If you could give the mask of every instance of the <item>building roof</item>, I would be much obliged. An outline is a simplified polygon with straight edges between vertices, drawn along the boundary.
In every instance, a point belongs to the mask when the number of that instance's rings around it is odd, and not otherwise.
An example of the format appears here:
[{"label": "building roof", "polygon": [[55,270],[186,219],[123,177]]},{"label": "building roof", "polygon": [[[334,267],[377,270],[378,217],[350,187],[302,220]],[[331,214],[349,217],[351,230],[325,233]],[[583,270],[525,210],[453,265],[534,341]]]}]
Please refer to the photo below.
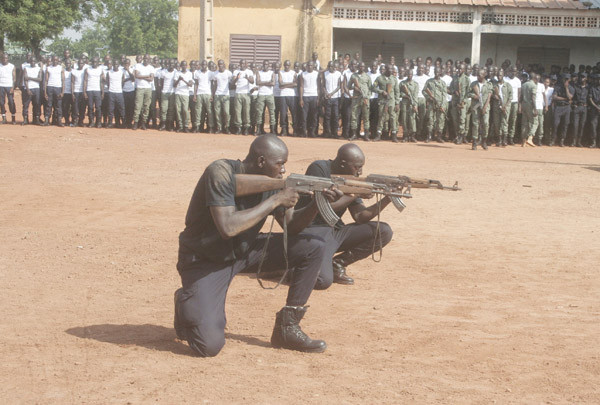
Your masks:
[{"label": "building roof", "polygon": [[371,3],[392,3],[415,4],[450,5],[495,7],[531,8],[560,9],[585,10],[592,8],[600,8],[600,0],[355,0],[356,2]]}]

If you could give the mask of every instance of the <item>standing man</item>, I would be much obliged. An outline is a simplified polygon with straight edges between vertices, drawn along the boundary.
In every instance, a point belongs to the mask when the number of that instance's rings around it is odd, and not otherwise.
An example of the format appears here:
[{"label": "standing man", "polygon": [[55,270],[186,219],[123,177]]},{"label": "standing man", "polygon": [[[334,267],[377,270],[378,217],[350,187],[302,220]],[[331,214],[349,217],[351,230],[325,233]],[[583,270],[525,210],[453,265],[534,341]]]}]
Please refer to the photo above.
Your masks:
[{"label": "standing man", "polygon": [[391,65],[387,64],[383,66],[383,72],[375,81],[373,85],[373,91],[378,92],[378,115],[377,134],[375,140],[381,139],[382,131],[384,126],[387,124],[391,132],[392,142],[398,142],[397,137],[398,124],[397,119],[399,108],[400,94],[397,94],[398,86],[397,78],[392,74]]},{"label": "standing man", "polygon": [[554,111],[553,134],[549,147],[555,144],[560,129],[560,136],[559,145],[563,148],[568,127],[569,127],[571,111],[571,101],[575,92],[574,87],[570,84],[571,76],[568,72],[561,75],[561,80],[556,84],[553,96]]},{"label": "standing man", "polygon": [[598,129],[598,121],[600,117],[600,74],[593,74],[592,79],[593,83],[589,90],[589,102],[591,106],[590,109],[590,121],[591,137],[592,143],[590,144],[590,148],[594,148],[600,145],[600,132]]},{"label": "standing man", "polygon": [[356,71],[357,62],[353,60],[350,63],[348,68],[342,72],[343,76],[342,87],[342,95],[343,93],[341,110],[342,122],[342,137],[351,140],[357,139],[355,133],[350,131],[350,125],[351,119],[353,90],[351,78]]},{"label": "standing man", "polygon": [[423,64],[419,64],[417,68],[417,74],[413,76],[413,80],[417,83],[419,87],[418,96],[417,103],[418,101],[417,125],[417,136],[422,137],[425,129],[426,115],[426,100],[423,94],[423,91],[426,83],[430,78],[425,72],[425,67]]},{"label": "standing man", "polygon": [[137,130],[139,124],[142,130],[147,130],[146,123],[148,119],[152,98],[152,84],[154,81],[154,68],[149,63],[150,56],[147,53],[143,58],[143,64],[138,63],[134,69],[134,73],[136,89],[133,130]]},{"label": "standing man", "polygon": [[9,110],[12,116],[12,124],[16,125],[16,108],[14,100],[14,91],[16,87],[16,70],[13,64],[9,63],[8,54],[3,53],[0,62],[0,108],[2,116],[2,124],[7,124],[6,116],[5,99],[8,99],[8,104]]},{"label": "standing man", "polygon": [[545,91],[545,87],[543,83],[541,83],[541,76],[537,73],[535,74],[536,90],[536,97],[535,95],[536,104],[535,106],[537,115],[534,116],[534,121],[537,121],[537,127],[534,135],[535,139],[534,144],[541,147],[544,133],[544,115],[548,107],[546,102]]},{"label": "standing man", "polygon": [[[298,193],[292,188],[286,188],[279,192],[266,192],[244,197],[235,197],[236,174],[254,174],[282,179],[288,156],[287,146],[273,134],[255,138],[244,161],[223,159],[214,162],[206,168],[195,189],[187,212],[185,230],[180,234],[177,269],[183,286],[175,292],[175,330],[179,339],[186,340],[192,349],[202,357],[216,356],[225,345],[225,305],[226,295],[234,276],[240,272],[258,267],[264,252],[264,271],[281,269],[289,258],[291,280],[285,306],[277,313],[271,343],[273,347],[316,353],[324,351],[327,347],[324,341],[311,339],[301,329],[299,324],[307,309],[306,304],[319,274],[326,249],[325,240],[301,232],[317,215],[316,204],[311,202],[303,209],[293,210],[298,200]],[[286,253],[283,234],[274,234],[269,237],[259,232],[267,217],[272,214],[280,224],[286,223],[289,234]],[[323,191],[330,196],[335,191]],[[339,198],[339,192],[333,196]]]},{"label": "standing man", "polygon": [[135,77],[131,70],[130,66],[131,62],[129,58],[125,58],[122,69],[124,73],[123,94],[125,109],[125,115],[124,119],[123,126],[127,128],[131,128],[132,126],[133,117],[135,106]]},{"label": "standing man", "polygon": [[[354,93],[352,97],[352,113],[350,127],[350,132],[358,136],[360,132],[360,124],[359,117],[362,116],[364,124],[364,134],[366,142],[370,140],[370,124],[369,120],[370,114],[369,109],[370,105],[371,87],[371,80],[365,69],[365,62],[360,62],[358,66],[358,71],[352,75],[351,79],[354,90]],[[378,142],[382,137],[378,134],[373,140]]]},{"label": "standing man", "polygon": [[[106,73],[106,80],[108,87],[108,115],[107,128],[115,128],[113,127],[121,128],[119,121],[125,122],[125,109],[123,93],[124,71],[120,68],[118,59],[115,59],[111,70]],[[113,125],[113,118],[115,118],[115,125]],[[117,113],[115,116],[115,109]]]},{"label": "standing man", "polygon": [[300,106],[303,112],[302,121],[302,127],[304,131],[303,136],[312,138],[316,137],[316,133],[318,126],[318,110],[317,106],[318,100],[318,72],[314,70],[314,65],[311,60],[307,65],[307,70],[300,75],[300,90],[299,88]]},{"label": "standing man", "polygon": [[190,87],[193,88],[194,84],[193,75],[191,71],[187,70],[187,61],[181,61],[180,66],[180,71],[176,74],[174,83],[175,89],[175,108],[178,127],[178,132],[189,133],[189,95]]},{"label": "standing man", "polygon": [[478,140],[481,139],[481,145],[484,150],[488,149],[487,144],[487,140],[489,125],[489,116],[491,96],[493,89],[493,85],[486,80],[486,70],[482,68],[478,73],[477,81],[473,82],[470,86],[472,118],[473,132],[472,151],[477,149]]},{"label": "standing man", "polygon": [[289,136],[290,134],[289,130],[288,113],[291,115],[293,127],[296,128],[297,120],[296,112],[297,110],[295,94],[295,89],[297,88],[298,82],[297,76],[295,71],[291,69],[291,62],[287,59],[284,63],[284,70],[279,72],[279,86],[281,90],[280,119],[281,132],[282,136]]},{"label": "standing man", "polygon": [[73,98],[73,124],[82,128],[85,115],[86,101],[83,95],[85,67],[82,59],[79,59],[77,63],[77,67],[71,71]]},{"label": "standing man", "polygon": [[213,73],[208,68],[208,64],[206,60],[203,60],[200,64],[200,68],[194,72],[194,88],[195,114],[196,121],[192,123],[194,130],[199,133],[201,130],[201,118],[206,114],[207,116],[209,132],[211,133],[215,133],[215,126],[213,114],[213,97],[212,93]]},{"label": "standing man", "polygon": [[400,87],[402,95],[402,103],[404,107],[405,115],[405,124],[403,138],[403,142],[417,142],[416,137],[417,126],[416,125],[416,115],[418,111],[418,84],[413,79],[413,73],[412,69],[407,69],[407,78],[401,83]]},{"label": "standing man", "polygon": [[339,111],[339,101],[341,93],[342,81],[342,75],[339,71],[337,62],[330,61],[328,64],[327,69],[324,73],[321,92],[324,98],[324,105],[325,109],[323,127],[323,136],[326,138],[331,138],[338,139]]},{"label": "standing man", "polygon": [[581,141],[583,136],[583,133],[586,122],[588,105],[587,104],[589,91],[587,81],[587,73],[581,72],[578,77],[574,87],[575,92],[574,92],[572,101],[573,127],[573,139],[570,146],[582,147]]},{"label": "standing man", "polygon": [[492,97],[492,107],[494,112],[492,126],[494,135],[498,140],[497,146],[507,146],[508,126],[508,117],[509,117],[512,100],[512,86],[504,81],[504,69],[500,68],[498,76],[498,81],[494,87],[494,91]]},{"label": "standing man", "polygon": [[[369,108],[370,112],[369,122],[375,124],[371,126],[371,137],[374,138],[376,137],[376,131],[378,120],[378,93],[372,90],[371,95],[369,102],[370,104]],[[380,65],[377,61],[373,61],[371,69],[368,73],[371,80],[371,87],[373,87],[376,80],[381,74],[380,71]]]},{"label": "standing man", "polygon": [[505,77],[505,82],[512,86],[513,93],[510,110],[508,117],[508,138],[507,145],[514,145],[514,138],[516,127],[517,117],[521,110],[520,104],[521,96],[521,90],[522,84],[520,79],[516,76],[517,72],[516,66],[514,66],[509,68],[508,73],[508,77]]},{"label": "standing man", "polygon": [[169,59],[166,62],[166,68],[160,72],[159,81],[159,85],[161,97],[160,104],[160,114],[161,112],[159,132],[165,130],[169,131],[173,130],[173,126],[175,107],[174,82],[177,72],[174,68],[173,60]]},{"label": "standing man", "polygon": [[213,94],[216,131],[218,133],[222,133],[229,134],[230,111],[229,88],[230,81],[232,78],[232,73],[225,68],[225,63],[222,59],[217,62],[218,70],[213,76],[212,93]]},{"label": "standing man", "polygon": [[25,90],[27,94],[26,103],[23,107],[24,124],[28,123],[28,118],[29,104],[33,103],[33,124],[36,125],[40,124],[41,106],[40,87],[42,80],[42,68],[38,65],[36,57],[32,55],[30,65],[25,68],[23,74],[25,86]]},{"label": "standing man", "polygon": [[87,101],[88,109],[88,118],[89,120],[88,127],[94,127],[94,112],[96,119],[96,128],[102,128],[101,115],[101,103],[104,96],[104,73],[103,68],[99,66],[99,57],[93,57],[91,66],[85,69],[84,78],[84,84],[83,93],[84,97]]},{"label": "standing man", "polygon": [[447,97],[448,93],[446,83],[441,79],[442,71],[441,67],[436,67],[434,71],[434,77],[426,82],[423,92],[423,94],[427,101],[427,109],[428,113],[427,124],[427,135],[425,142],[431,141],[433,133],[435,136],[435,140],[440,143],[443,143],[442,134],[445,125],[446,115],[448,107]]},{"label": "standing man", "polygon": [[265,135],[264,126],[264,119],[266,108],[267,108],[269,112],[270,134],[276,134],[275,103],[273,92],[276,78],[274,73],[270,68],[269,60],[264,60],[263,63],[262,70],[257,72],[257,80],[256,84],[258,88],[255,115],[255,121],[257,125],[257,135]]},{"label": "standing man", "polygon": [[46,118],[43,126],[47,126],[50,125],[50,119],[53,115],[53,111],[57,114],[58,127],[63,127],[62,118],[62,100],[65,89],[65,77],[64,70],[60,63],[58,56],[52,56],[52,63],[46,68],[46,79],[44,85],[44,94],[47,101]]},{"label": "standing man", "polygon": [[21,88],[22,106],[22,110],[23,120],[22,125],[26,125],[29,124],[28,113],[29,112],[25,110],[25,106],[29,106],[30,103],[28,91],[26,90],[25,77],[25,69],[31,66],[32,55],[30,51],[26,55],[26,60],[21,66],[21,70],[18,81],[19,81]]},{"label": "standing man", "polygon": [[73,127],[76,120],[74,109],[73,82],[73,74],[72,63],[70,59],[64,59],[64,94],[62,100],[62,110],[65,120],[65,125]]},{"label": "standing man", "polygon": [[233,80],[232,82],[235,86],[235,116],[234,125],[236,128],[235,134],[239,134],[248,135],[250,126],[251,116],[250,118],[251,105],[251,101],[249,93],[250,87],[255,82],[252,70],[248,69],[246,59],[241,59],[239,68],[233,72]]},{"label": "standing man", "polygon": [[281,91],[279,79],[279,76],[281,68],[281,62],[277,61],[272,63],[272,68],[275,78],[274,76],[275,83],[273,88],[275,108],[275,133],[279,135],[278,128],[281,112],[280,114],[281,100]]},{"label": "standing man", "polygon": [[538,122],[537,118],[538,116],[536,106],[536,97],[537,87],[536,74],[532,72],[532,78],[521,86],[521,104],[522,124],[521,128],[522,136],[522,148],[526,145],[535,146],[533,142],[533,136],[537,129]]}]

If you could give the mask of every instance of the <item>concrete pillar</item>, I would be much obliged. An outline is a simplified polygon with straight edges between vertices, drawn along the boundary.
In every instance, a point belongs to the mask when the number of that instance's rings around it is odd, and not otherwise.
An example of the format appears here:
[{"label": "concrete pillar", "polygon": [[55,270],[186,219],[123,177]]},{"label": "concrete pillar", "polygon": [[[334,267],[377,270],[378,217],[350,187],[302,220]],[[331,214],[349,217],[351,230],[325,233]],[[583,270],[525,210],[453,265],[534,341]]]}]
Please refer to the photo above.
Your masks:
[{"label": "concrete pillar", "polygon": [[475,10],[473,17],[472,34],[471,65],[476,64],[480,64],[481,44],[481,35],[482,13],[479,8]]}]

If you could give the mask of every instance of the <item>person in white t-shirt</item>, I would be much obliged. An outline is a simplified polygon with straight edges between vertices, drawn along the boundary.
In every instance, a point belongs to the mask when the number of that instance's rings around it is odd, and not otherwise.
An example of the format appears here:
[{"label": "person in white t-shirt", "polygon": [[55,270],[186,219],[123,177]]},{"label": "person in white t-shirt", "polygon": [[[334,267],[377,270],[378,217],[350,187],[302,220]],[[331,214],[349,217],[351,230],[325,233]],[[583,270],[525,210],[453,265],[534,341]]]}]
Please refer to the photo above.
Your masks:
[{"label": "person in white t-shirt", "polygon": [[123,126],[127,128],[132,128],[132,124],[135,106],[135,77],[130,65],[131,65],[130,59],[126,58],[123,63],[122,69],[124,73],[123,94],[125,109],[125,115],[124,119]]},{"label": "person in white t-shirt", "polygon": [[329,61],[327,66],[327,70],[323,73],[323,79],[321,83],[321,93],[324,99],[324,109],[325,107],[323,126],[323,137],[338,139],[339,113],[339,102],[341,94],[342,80],[342,75],[338,68],[338,62]]},{"label": "person in white t-shirt", "polygon": [[413,81],[418,84],[419,87],[417,101],[418,105],[417,107],[418,111],[417,116],[417,137],[424,135],[425,128],[426,114],[426,100],[423,95],[423,91],[426,83],[430,78],[425,72],[425,65],[421,64],[417,66],[417,74],[413,76]]},{"label": "person in white t-shirt", "polygon": [[[369,111],[370,111],[370,115],[369,119],[370,123],[378,123],[378,94],[376,91],[372,91],[369,102],[370,106]],[[372,61],[371,69],[367,73],[371,80],[371,85],[373,86],[376,80],[381,74],[382,66],[378,60]],[[371,130],[370,139],[374,139],[377,134],[377,125],[371,125]],[[385,66],[385,64],[382,65]]]},{"label": "person in white t-shirt", "polygon": [[9,62],[8,54],[3,53],[0,59],[0,108],[2,116],[2,124],[7,124],[6,116],[5,99],[8,99],[8,103],[9,109],[12,115],[12,124],[16,125],[16,106],[14,100],[14,90],[16,87],[16,70],[14,65]]},{"label": "person in white t-shirt", "polygon": [[515,66],[508,68],[507,77],[503,80],[507,83],[511,85],[513,91],[512,96],[511,106],[508,119],[508,136],[507,145],[514,145],[514,138],[516,127],[517,117],[521,108],[520,104],[521,96],[521,90],[522,84],[520,79],[516,76],[517,72],[517,68]]},{"label": "person in white t-shirt", "polygon": [[262,135],[266,133],[264,129],[264,116],[267,108],[269,111],[270,134],[276,133],[275,102],[273,91],[275,85],[276,75],[270,68],[270,64],[268,60],[264,60],[263,63],[262,70],[256,72],[256,85],[258,86],[257,99],[255,113],[256,113],[255,120],[257,127],[257,134]]},{"label": "person in white t-shirt", "polygon": [[175,102],[174,83],[175,77],[178,73],[174,68],[175,61],[171,60],[166,60],[166,68],[159,73],[159,85],[161,97],[160,104],[160,110],[161,114],[160,119],[161,123],[159,129],[161,131],[167,130],[169,131],[173,129],[173,121],[175,113]]},{"label": "person in white t-shirt", "polygon": [[278,129],[277,131],[280,116],[281,96],[281,89],[279,85],[279,75],[281,68],[281,62],[277,61],[272,63],[271,67],[273,71],[275,83],[273,89],[274,98],[275,106],[275,134],[279,134]]},{"label": "person in white t-shirt", "polygon": [[146,53],[143,58],[143,63],[135,65],[134,72],[136,89],[133,130],[137,130],[138,126],[143,130],[146,130],[146,123],[148,119],[152,98],[152,85],[154,81],[154,67],[150,63],[150,56]]},{"label": "person in white t-shirt", "polygon": [[214,83],[212,86],[212,91],[214,103],[214,108],[216,131],[217,132],[229,133],[230,111],[230,98],[229,87],[232,76],[231,71],[226,69],[225,63],[222,59],[217,62],[218,70],[213,74],[212,79]]},{"label": "person in white t-shirt", "polygon": [[84,84],[83,93],[84,97],[88,102],[88,127],[93,127],[94,125],[94,115],[96,120],[95,125],[98,129],[102,127],[101,116],[101,102],[104,97],[104,83],[105,79],[103,66],[99,66],[99,57],[93,57],[91,64],[85,71],[84,76]]},{"label": "person in white t-shirt", "polygon": [[72,72],[73,72],[71,60],[67,58],[63,60],[64,72],[64,92],[62,100],[62,110],[65,121],[65,125],[73,127],[75,122],[76,122],[74,112],[73,79]]},{"label": "person in white t-shirt", "polygon": [[318,125],[318,71],[314,70],[314,63],[310,60],[307,64],[307,70],[300,75],[300,86],[299,90],[300,104],[303,114],[302,119],[303,137],[315,138]]},{"label": "person in white t-shirt", "polygon": [[241,59],[240,62],[239,68],[233,72],[233,77],[232,82],[235,86],[235,114],[234,125],[236,128],[236,134],[242,134],[247,135],[249,132],[251,118],[250,114],[251,110],[251,103],[249,92],[251,87],[255,82],[253,72],[247,67],[247,63],[245,59]]},{"label": "person in white t-shirt", "polygon": [[42,68],[38,65],[36,57],[32,56],[30,60],[30,64],[24,68],[23,75],[25,90],[27,96],[23,109],[24,124],[28,123],[29,104],[33,103],[33,124],[37,125],[40,124],[41,107],[40,86],[42,82]]},{"label": "person in white t-shirt", "polygon": [[178,128],[177,132],[189,133],[189,96],[190,86],[193,90],[194,82],[192,72],[187,69],[187,62],[183,60],[180,64],[180,71],[175,76],[174,84],[175,90],[175,109]]},{"label": "person in white t-shirt", "polygon": [[[108,86],[108,123],[107,128],[112,128],[116,125],[120,129],[122,126],[120,121],[125,122],[125,109],[123,91],[123,86],[125,73],[123,69],[120,68],[119,61],[115,58],[112,69],[106,72],[106,82]],[[113,126],[113,118],[115,118],[115,124]]]},{"label": "person in white t-shirt", "polygon": [[289,136],[288,110],[292,117],[292,123],[296,123],[297,120],[296,115],[297,110],[295,92],[297,85],[297,75],[295,71],[291,69],[291,64],[290,60],[284,60],[284,69],[279,72],[278,78],[280,91],[280,100],[281,104],[279,108],[280,116],[281,136]]},{"label": "person in white t-shirt", "polygon": [[341,108],[342,132],[342,137],[348,139],[351,137],[350,128],[352,99],[353,95],[353,91],[351,79],[352,75],[356,72],[357,62],[353,60],[350,63],[348,68],[342,72],[342,98],[341,102],[342,104]]},{"label": "person in white t-shirt", "polygon": [[86,111],[87,102],[83,96],[84,76],[86,68],[83,59],[79,59],[75,68],[71,72],[73,103],[73,124],[82,127]]},{"label": "person in white t-shirt", "polygon": [[208,124],[209,133],[215,133],[215,126],[213,114],[213,93],[212,89],[213,85],[213,75],[215,74],[208,69],[208,64],[206,60],[202,60],[198,69],[194,73],[194,94],[193,98],[195,102],[195,112],[196,122],[193,122],[193,127],[196,132],[201,132],[202,128],[201,119],[206,113]]},{"label": "person in white t-shirt", "polygon": [[45,75],[44,92],[45,98],[47,102],[45,113],[46,118],[43,126],[47,126],[50,125],[50,118],[52,115],[53,111],[56,113],[58,126],[63,128],[62,117],[62,98],[64,94],[65,81],[64,78],[64,70],[59,59],[56,55],[52,57],[51,64],[47,67]]},{"label": "person in white t-shirt", "polygon": [[18,81],[21,90],[22,106],[23,110],[22,111],[23,121],[21,125],[25,125],[29,124],[28,115],[25,110],[25,106],[30,104],[31,100],[28,100],[29,96],[26,90],[25,85],[24,75],[26,67],[30,66],[32,57],[32,53],[28,52],[26,55],[26,61],[21,64],[21,69],[18,75],[17,81]]}]

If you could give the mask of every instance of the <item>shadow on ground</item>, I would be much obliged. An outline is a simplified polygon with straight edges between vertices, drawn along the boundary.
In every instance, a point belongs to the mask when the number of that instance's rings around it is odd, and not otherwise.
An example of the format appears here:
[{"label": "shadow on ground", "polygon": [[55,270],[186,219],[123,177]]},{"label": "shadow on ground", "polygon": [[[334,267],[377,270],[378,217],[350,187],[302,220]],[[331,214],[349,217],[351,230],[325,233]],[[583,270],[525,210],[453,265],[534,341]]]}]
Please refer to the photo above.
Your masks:
[{"label": "shadow on ground", "polygon": [[[118,345],[123,347],[132,346],[137,346],[147,348],[153,350],[165,351],[180,355],[193,355],[194,353],[187,344],[176,339],[174,328],[168,328],[163,326],[148,324],[135,325],[127,324],[122,325],[110,324],[101,324],[70,328],[64,332],[83,339],[90,339],[102,342]],[[229,339],[260,347],[271,347],[270,342],[255,337],[230,333],[226,333],[225,336],[228,341]]]}]

